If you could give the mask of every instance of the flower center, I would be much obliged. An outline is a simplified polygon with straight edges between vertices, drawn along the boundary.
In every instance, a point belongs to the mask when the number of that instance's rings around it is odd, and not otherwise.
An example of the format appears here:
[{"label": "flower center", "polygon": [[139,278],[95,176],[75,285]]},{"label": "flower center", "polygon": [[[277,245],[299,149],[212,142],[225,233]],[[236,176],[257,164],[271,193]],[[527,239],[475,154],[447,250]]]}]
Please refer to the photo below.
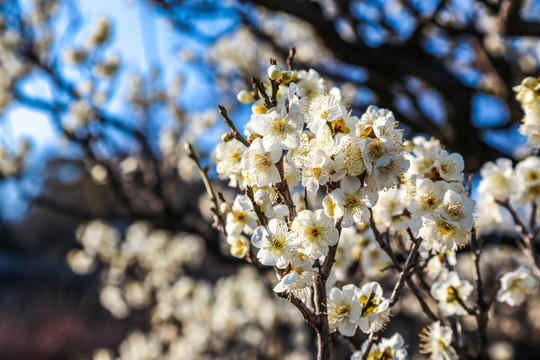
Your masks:
[{"label": "flower center", "polygon": [[260,170],[266,169],[273,165],[273,163],[269,158],[267,155],[264,155],[256,154],[254,158],[255,162],[255,167]]},{"label": "flower center", "polygon": [[335,120],[330,123],[330,127],[334,136],[339,133],[347,134],[351,131],[345,126],[345,122],[343,118],[338,118],[340,119]]},{"label": "flower center", "polygon": [[447,292],[446,300],[444,300],[448,303],[454,304],[458,303],[459,296],[459,292],[457,287],[448,287]]},{"label": "flower center", "polygon": [[281,249],[283,247],[284,243],[282,238],[280,237],[273,237],[272,240],[272,245],[274,249]]},{"label": "flower center", "polygon": [[531,171],[527,173],[526,178],[527,181],[533,181],[538,180],[539,176],[537,172]]},{"label": "flower center", "polygon": [[454,232],[454,227],[451,225],[445,222],[442,222],[440,226],[440,230],[443,235],[452,235]]},{"label": "flower center", "polygon": [[363,294],[360,298],[360,304],[362,308],[362,317],[366,317],[371,315],[375,313],[378,307],[378,303],[374,296],[374,293],[371,293],[369,297]]}]

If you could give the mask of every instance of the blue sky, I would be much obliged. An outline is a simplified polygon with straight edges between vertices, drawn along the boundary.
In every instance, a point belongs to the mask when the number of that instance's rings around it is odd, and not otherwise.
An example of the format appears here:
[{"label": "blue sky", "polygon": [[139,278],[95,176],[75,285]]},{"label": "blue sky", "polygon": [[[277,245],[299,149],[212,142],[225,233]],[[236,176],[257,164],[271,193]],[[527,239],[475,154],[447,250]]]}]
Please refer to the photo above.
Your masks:
[{"label": "blue sky", "polygon": [[[209,107],[214,107],[217,101],[217,95],[208,79],[201,81],[201,76],[193,66],[182,62],[177,55],[179,50],[187,46],[199,52],[205,51],[203,47],[174,29],[168,21],[153,9],[123,0],[81,0],[79,4],[82,17],[81,31],[74,34],[66,33],[67,18],[65,8],[61,9],[57,26],[59,43],[54,46],[60,49],[83,44],[88,34],[99,17],[106,17],[114,24],[110,43],[104,52],[119,55],[122,61],[122,72],[117,82],[120,86],[108,111],[122,118],[130,119],[125,116],[123,97],[126,93],[127,79],[131,73],[146,74],[153,66],[162,64],[163,79],[165,84],[176,74],[181,73],[185,79],[180,102],[187,111],[200,112]],[[0,203],[0,210],[4,218],[17,219],[25,212],[26,204],[22,194],[35,194],[39,191],[43,167],[48,159],[57,156],[77,156],[72,146],[62,139],[61,135],[45,114],[13,103],[3,113],[0,118],[0,144],[14,151],[22,138],[30,141],[32,148],[27,159],[26,172],[22,181],[5,181],[0,184],[0,194],[7,200]],[[38,74],[30,77],[22,86],[23,91],[30,96],[43,99],[52,98],[48,82]],[[71,83],[76,84],[78,79],[76,70],[63,68]],[[29,1],[23,4],[28,6]]]},{"label": "blue sky", "polygon": [[[183,74],[186,88],[182,93],[181,103],[190,111],[200,111],[214,105],[215,92],[207,82],[198,80],[197,76],[190,66],[181,62],[177,56],[178,50],[192,41],[174,30],[167,20],[158,14],[155,10],[139,5],[134,5],[122,0],[80,0],[80,7],[83,18],[82,28],[76,37],[65,37],[59,47],[82,44],[98,18],[104,16],[114,23],[111,42],[105,53],[117,54],[121,57],[124,68],[119,83],[121,85],[117,94],[121,98],[126,92],[126,78],[132,72],[145,73],[154,65],[167,64],[163,69],[165,82],[179,72]],[[12,105],[3,115],[0,126],[4,144],[11,148],[15,147],[21,137],[29,139],[34,147],[34,153],[41,153],[43,149],[56,145],[58,137],[57,131],[42,113],[21,106]],[[24,90],[30,95],[50,98],[50,92],[47,83],[38,77],[35,77],[24,85]],[[66,17],[63,13],[57,27],[60,33],[66,28]],[[114,101],[111,110],[116,113],[121,113],[122,101]],[[75,76],[71,81],[77,83]],[[202,92],[206,96],[200,96]],[[209,92],[212,96],[207,96]]]}]

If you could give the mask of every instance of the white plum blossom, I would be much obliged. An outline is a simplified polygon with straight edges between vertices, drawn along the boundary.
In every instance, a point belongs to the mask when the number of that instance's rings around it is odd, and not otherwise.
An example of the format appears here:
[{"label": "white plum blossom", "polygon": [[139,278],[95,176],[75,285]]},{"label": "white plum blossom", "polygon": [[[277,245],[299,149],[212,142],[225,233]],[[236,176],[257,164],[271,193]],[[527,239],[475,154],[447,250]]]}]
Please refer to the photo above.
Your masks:
[{"label": "white plum blossom", "polygon": [[371,241],[362,251],[361,260],[362,268],[364,269],[364,273],[368,276],[376,277],[380,277],[383,273],[380,271],[382,270],[390,265],[390,259],[388,256],[375,241]]},{"label": "white plum blossom", "polygon": [[463,159],[461,155],[457,153],[453,153],[451,154],[444,150],[441,150],[438,155],[437,160],[436,159],[433,166],[437,168],[439,176],[446,181],[463,181],[463,177],[464,163]]},{"label": "white plum blossom", "polygon": [[[390,360],[406,360],[408,356],[404,339],[399,333],[395,333],[391,338],[381,338],[377,344],[373,344],[367,356],[367,360],[377,360],[381,359]],[[368,343],[366,340],[362,345],[361,350],[353,353],[350,360],[361,360],[366,347]]]},{"label": "white plum blossom", "polygon": [[327,124],[342,117],[344,108],[342,107],[334,96],[326,94],[320,94],[310,100],[306,113],[306,119],[305,119],[307,126],[312,132],[317,133],[322,127],[327,126]]},{"label": "white plum blossom", "polygon": [[497,294],[497,301],[504,302],[511,306],[519,306],[525,301],[526,297],[532,293],[536,289],[537,283],[536,279],[531,274],[529,270],[523,267],[520,267],[516,270],[505,274],[500,278],[501,286]]},{"label": "white plum blossom", "polygon": [[331,176],[332,181],[340,181],[345,175],[353,176],[357,176],[363,173],[366,169],[362,156],[362,150],[358,142],[357,138],[350,134],[347,134],[339,137],[336,141],[334,153],[334,167],[335,173]]},{"label": "white plum blossom", "polygon": [[428,140],[422,137],[417,136],[405,146],[411,148],[411,151],[404,156],[410,161],[410,166],[405,178],[409,178],[416,176],[427,178],[433,181],[443,180],[451,183],[455,183],[456,188],[453,190],[458,190],[463,180],[463,174],[464,164],[462,156],[456,153],[451,154],[443,149],[439,141],[434,139]]},{"label": "white plum blossom", "polygon": [[307,210],[300,211],[294,220],[291,227],[297,239],[299,249],[305,254],[313,258],[317,259],[328,254],[329,247],[337,244],[339,235],[337,230],[334,226],[332,219],[326,216],[322,209],[320,209],[314,212]]},{"label": "white plum blossom", "polygon": [[258,205],[259,205],[261,209],[265,216],[269,217],[273,216],[274,213],[273,202],[268,191],[267,191],[263,189],[258,189],[254,194],[254,202]]},{"label": "white plum blossom", "polygon": [[359,142],[361,147],[362,155],[367,172],[371,174],[373,171],[374,164],[384,157],[397,153],[401,149],[396,147],[396,143],[388,139],[382,138],[384,139],[374,138],[369,138],[360,140]]},{"label": "white plum blossom", "polygon": [[380,118],[385,118],[386,116],[393,115],[391,111],[386,109],[381,109],[374,105],[370,105],[366,110],[366,111],[361,117],[360,122],[357,123],[355,131],[356,136],[360,138],[366,139],[370,137],[375,137],[375,134],[373,133],[373,129],[375,121]]},{"label": "white plum blossom", "polygon": [[303,122],[303,118],[300,116],[296,116],[290,117],[285,106],[279,105],[276,107],[271,109],[264,114],[254,115],[252,121],[252,126],[256,128],[259,134],[263,136],[263,141],[264,147],[268,152],[278,148],[285,150],[297,148],[300,144],[300,140],[299,131],[302,130]]},{"label": "white plum blossom", "polygon": [[[343,217],[342,222],[342,228],[352,227],[353,223],[362,224],[368,223],[370,214],[368,209],[374,206],[377,201],[378,195],[376,191],[371,187],[367,186],[361,187],[361,183],[359,179],[355,177],[345,177],[341,182],[341,187],[335,190],[328,196],[332,203],[336,204],[334,212],[334,217]],[[326,205],[331,204],[327,200]],[[327,214],[330,211],[326,210]]]},{"label": "white plum blossom", "polygon": [[381,139],[385,138],[395,143],[397,147],[402,146],[403,138],[403,130],[397,128],[397,122],[395,121],[394,114],[390,111],[383,109],[374,120],[372,127],[374,135],[378,138]]},{"label": "white plum blossom", "polygon": [[448,184],[443,181],[439,181],[433,182],[431,179],[420,177],[421,178],[413,177],[409,183],[411,185],[409,190],[412,194],[412,199],[408,209],[411,213],[413,217],[420,217],[424,215],[429,215],[437,209],[441,203],[448,188]]},{"label": "white plum blossom", "polygon": [[357,326],[357,322],[362,311],[360,305],[357,292],[358,288],[352,284],[344,285],[341,290],[335,287],[331,289],[328,295],[327,303],[328,319],[331,332],[338,330],[342,334],[349,337],[354,336]]},{"label": "white plum blossom", "polygon": [[247,177],[252,183],[258,187],[262,187],[274,183],[282,181],[278,170],[275,164],[279,161],[282,155],[281,147],[270,149],[263,144],[263,140],[259,138],[256,138],[248,149],[244,154],[241,161],[243,171],[246,173]]},{"label": "white plum blossom", "polygon": [[302,98],[309,99],[319,94],[324,93],[325,89],[324,83],[324,79],[321,78],[318,72],[313,69],[309,69],[309,71],[301,70],[297,72],[298,81],[296,83],[297,87],[297,91]]},{"label": "white plum blossom", "polygon": [[217,145],[215,153],[216,163],[216,169],[221,179],[229,179],[229,186],[243,188],[242,166],[241,161],[244,153],[247,149],[243,144],[238,141],[230,141],[225,143],[221,143]]},{"label": "white plum blossom", "polygon": [[512,89],[516,92],[516,99],[520,102],[525,114],[522,125],[519,127],[518,131],[523,135],[527,137],[527,146],[534,149],[540,148],[540,100],[538,88],[539,88],[539,83],[537,78],[531,77],[526,77],[520,84]]},{"label": "white plum blossom", "polygon": [[455,266],[457,263],[456,252],[450,252],[446,254],[439,253],[429,259],[425,271],[429,279],[433,280],[437,280],[440,276],[444,276],[448,270],[447,269],[447,263],[452,266]]},{"label": "white plum blossom", "polygon": [[380,191],[377,203],[372,209],[375,223],[380,232],[389,229],[395,232],[405,231],[410,224],[410,217],[404,213],[409,202],[405,188],[391,188],[384,191]]},{"label": "white plum blossom", "polygon": [[275,293],[281,293],[286,291],[291,293],[296,296],[306,292],[313,283],[313,277],[315,276],[315,272],[310,262],[305,260],[303,254],[300,254],[291,258],[290,266],[286,269],[285,273],[281,278],[278,284],[274,288]]},{"label": "white plum blossom", "polygon": [[439,216],[433,215],[434,216],[423,217],[423,224],[418,233],[426,242],[425,246],[429,246],[437,252],[444,253],[450,251],[454,251],[461,247],[466,245],[470,239],[470,235],[468,231],[463,229],[458,222],[446,220]]},{"label": "white plum blossom", "polygon": [[312,133],[304,130],[300,134],[300,145],[295,149],[290,150],[287,154],[287,159],[288,157],[293,165],[298,168],[302,168],[304,163],[313,151],[313,145],[314,141]]},{"label": "white plum blossom", "polygon": [[442,280],[433,284],[431,288],[431,294],[438,302],[439,307],[445,316],[456,315],[466,315],[467,311],[464,309],[459,300],[465,302],[473,290],[473,286],[469,281],[460,279],[457,273],[453,271],[446,273]]},{"label": "white plum blossom", "polygon": [[398,178],[409,168],[409,161],[402,156],[393,156],[388,155],[381,158],[373,164],[373,169],[372,173],[368,175],[367,181],[373,183],[376,188],[381,189],[390,188],[394,186],[398,180]]},{"label": "white plum blossom", "polygon": [[500,158],[494,162],[488,162],[483,165],[480,171],[482,178],[478,186],[478,193],[483,197],[490,197],[499,201],[504,201],[510,198],[511,195],[515,190],[516,185],[514,172],[512,162],[510,159]]},{"label": "white plum blossom", "polygon": [[535,156],[530,156],[517,164],[515,171],[518,185],[517,194],[520,201],[527,202],[533,201],[539,204],[540,202],[540,158]]},{"label": "white plum blossom", "polygon": [[253,210],[251,202],[247,195],[238,195],[235,199],[230,213],[227,214],[226,223],[226,231],[228,235],[238,235],[244,232],[247,234],[251,234],[256,226],[257,219]]},{"label": "white plum blossom", "polygon": [[320,185],[324,185],[329,180],[331,171],[333,167],[333,161],[327,156],[325,152],[321,150],[317,150],[316,152],[312,152],[307,158],[303,164],[302,175],[302,184],[310,193],[314,193],[318,190]]},{"label": "white plum blossom", "polygon": [[429,354],[429,360],[456,360],[460,359],[452,344],[453,333],[451,328],[446,326],[442,326],[440,322],[438,321],[426,327],[422,331],[420,335],[421,342],[420,349],[420,353]]},{"label": "white plum blossom", "polygon": [[467,197],[463,196],[463,194],[459,194],[452,190],[448,190],[445,194],[444,199],[441,205],[437,210],[437,212],[441,217],[443,219],[453,224],[457,224],[465,232],[470,232],[473,225],[473,213],[475,205],[475,201]]},{"label": "white plum blossom", "polygon": [[246,256],[250,249],[250,244],[249,240],[246,236],[239,234],[231,234],[227,236],[227,242],[230,246],[230,251],[231,255],[238,258],[242,258]]},{"label": "white plum blossom", "polygon": [[342,113],[340,117],[334,120],[329,122],[329,126],[327,128],[331,131],[332,136],[337,137],[350,134],[354,135],[356,124],[361,120],[356,116],[350,115],[342,107]]},{"label": "white plum blossom", "polygon": [[379,283],[375,282],[367,282],[358,291],[358,295],[359,301],[362,311],[361,315],[358,321],[358,325],[363,332],[368,333],[372,333],[381,330],[389,320],[390,312],[390,300],[383,297],[383,290]]},{"label": "white plum blossom", "polygon": [[257,257],[263,265],[274,266],[283,269],[288,265],[295,249],[295,240],[293,235],[289,231],[287,225],[284,221],[276,219],[271,219],[268,224],[268,226],[260,226],[255,229],[251,239],[251,243],[258,248]]}]

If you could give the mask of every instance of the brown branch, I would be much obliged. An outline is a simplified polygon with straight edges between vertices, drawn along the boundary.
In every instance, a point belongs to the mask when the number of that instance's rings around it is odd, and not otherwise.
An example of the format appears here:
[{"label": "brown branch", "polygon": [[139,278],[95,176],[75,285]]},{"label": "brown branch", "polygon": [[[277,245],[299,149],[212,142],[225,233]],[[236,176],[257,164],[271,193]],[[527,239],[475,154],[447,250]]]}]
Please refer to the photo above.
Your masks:
[{"label": "brown branch", "polygon": [[289,187],[284,175],[284,156],[282,155],[276,166],[280,175],[281,182],[274,184],[274,187],[281,197],[285,204],[288,208],[290,212],[289,220],[292,221],[296,216],[296,207],[292,198]]},{"label": "brown branch", "polygon": [[[491,304],[486,302],[484,298],[483,284],[483,280],[480,268],[480,263],[481,251],[477,240],[476,229],[473,227],[471,234],[471,240],[470,244],[475,266],[476,288],[477,293],[475,314],[477,322],[480,347],[478,358],[481,360],[485,360],[489,359],[488,350],[488,331],[489,311]],[[470,180],[472,180],[471,176]]]},{"label": "brown branch", "polygon": [[219,104],[218,107],[220,115],[223,117],[226,124],[231,130],[232,131],[231,135],[238,141],[240,142],[247,147],[249,147],[250,143],[239,133],[231,119],[229,117],[226,109],[223,105]]},{"label": "brown branch", "polygon": [[503,202],[496,200],[496,203],[506,208],[510,213],[515,224],[516,229],[523,243],[521,244],[518,240],[517,243],[519,247],[524,251],[528,258],[536,278],[540,280],[540,261],[537,256],[535,246],[532,242],[533,238],[533,234],[525,225],[521,220],[516,212],[512,207],[508,201]]},{"label": "brown branch", "polygon": [[257,78],[253,77],[250,81],[255,91],[259,93],[263,99],[265,104],[266,108],[269,109],[273,107],[273,105],[272,101],[267,93],[265,88],[261,81]]},{"label": "brown branch", "polygon": [[225,236],[227,236],[225,226],[225,222],[221,213],[219,205],[218,200],[214,191],[206,170],[201,167],[198,157],[191,144],[186,143],[186,149],[188,157],[194,162],[195,166],[201,177],[205,186],[206,190],[213,205],[211,210],[214,215],[214,222],[213,226],[221,233]]},{"label": "brown branch", "polygon": [[[432,321],[436,321],[440,320],[431,310],[424,300],[422,295],[416,285],[410,277],[406,277],[405,281],[407,285],[416,298],[426,316]],[[396,269],[401,272],[402,268],[391,250],[388,245],[382,238],[380,232],[376,228],[373,218],[371,213],[370,220],[370,226],[374,233],[376,240],[383,250],[390,258]]]},{"label": "brown branch", "polygon": [[288,292],[281,292],[276,295],[286,300],[293,304],[302,314],[307,323],[311,325],[316,330],[320,325],[319,319],[300,299],[292,294]]},{"label": "brown branch", "polygon": [[509,36],[540,36],[540,23],[522,20],[519,13],[523,4],[523,0],[506,0],[501,5],[498,17],[498,24],[500,32],[504,35]]},{"label": "brown branch", "polygon": [[[399,300],[400,294],[404,286],[406,281],[409,277],[414,267],[414,262],[417,256],[422,240],[422,238],[415,239],[409,227],[407,231],[411,240],[413,244],[403,268],[400,272],[398,279],[393,289],[390,299],[390,303],[389,307],[392,308]],[[368,339],[368,341],[363,354],[361,359],[366,360],[368,357],[370,349],[374,343],[379,339],[382,330],[375,333],[371,333]]]}]

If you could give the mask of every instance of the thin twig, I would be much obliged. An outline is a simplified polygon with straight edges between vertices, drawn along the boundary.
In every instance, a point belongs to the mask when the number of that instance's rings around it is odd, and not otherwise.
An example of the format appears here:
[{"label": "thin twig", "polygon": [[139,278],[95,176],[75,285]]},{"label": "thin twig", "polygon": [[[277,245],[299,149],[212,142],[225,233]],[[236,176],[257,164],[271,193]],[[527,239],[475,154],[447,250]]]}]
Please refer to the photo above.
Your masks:
[{"label": "thin twig", "polygon": [[300,299],[289,292],[276,293],[278,297],[285,299],[294,305],[302,314],[305,320],[316,330],[319,326],[319,319]]},{"label": "thin twig", "polygon": [[288,66],[289,71],[293,71],[294,69],[294,58],[296,54],[296,49],[295,47],[291,47],[290,49],[289,47],[289,54],[286,61]]},{"label": "thin twig", "polygon": [[[533,238],[533,232],[526,227],[508,201],[503,202],[496,200],[498,204],[506,208],[510,213],[514,221],[516,229],[520,237],[523,242],[524,247],[519,247],[524,251],[528,258],[535,275],[537,279],[540,279],[540,262],[537,256],[535,246],[532,242]],[[520,245],[519,241],[517,245]]]},{"label": "thin twig", "polygon": [[190,143],[186,143],[186,149],[188,157],[193,161],[202,179],[211,202],[212,202],[213,206],[211,210],[214,215],[214,227],[221,233],[225,236],[227,235],[225,227],[225,222],[218,203],[218,199],[216,196],[211,183],[208,177],[207,171],[201,167],[198,157],[193,147]]},{"label": "thin twig", "polygon": [[268,109],[272,108],[273,106],[272,102],[266,91],[265,87],[259,79],[255,77],[253,77],[250,81],[253,87],[256,92],[258,91],[263,99],[266,107]]},{"label": "thin twig", "polygon": [[289,186],[285,178],[284,171],[284,156],[282,156],[276,165],[281,178],[281,182],[274,184],[275,189],[279,194],[288,208],[290,212],[290,220],[292,221],[296,216],[296,207],[292,198],[290,191]]},{"label": "thin twig", "polygon": [[247,147],[249,147],[250,143],[239,133],[231,119],[229,117],[226,109],[222,104],[218,105],[219,112],[222,116],[224,119],[226,124],[232,131],[232,136],[237,140]]},{"label": "thin twig", "polygon": [[[417,256],[422,240],[422,238],[415,239],[410,228],[407,231],[414,244],[410,251],[404,266],[399,275],[398,280],[395,285],[390,298],[390,303],[389,308],[392,308],[399,300],[400,294],[405,284],[405,283],[414,267],[414,262]],[[382,330],[370,334],[367,344],[362,355],[362,359],[365,360],[368,358],[369,352],[373,344],[377,341],[383,331]]]},{"label": "thin twig", "polygon": [[[431,310],[424,300],[422,295],[416,285],[410,277],[407,277],[405,281],[407,285],[411,290],[411,291],[417,299],[423,311],[426,315],[431,321],[438,321],[439,319]],[[380,232],[377,230],[372,216],[370,216],[370,225],[374,233],[376,240],[383,250],[390,258],[395,267],[399,271],[403,270],[395,257],[392,251],[384,241],[382,240]]]}]

